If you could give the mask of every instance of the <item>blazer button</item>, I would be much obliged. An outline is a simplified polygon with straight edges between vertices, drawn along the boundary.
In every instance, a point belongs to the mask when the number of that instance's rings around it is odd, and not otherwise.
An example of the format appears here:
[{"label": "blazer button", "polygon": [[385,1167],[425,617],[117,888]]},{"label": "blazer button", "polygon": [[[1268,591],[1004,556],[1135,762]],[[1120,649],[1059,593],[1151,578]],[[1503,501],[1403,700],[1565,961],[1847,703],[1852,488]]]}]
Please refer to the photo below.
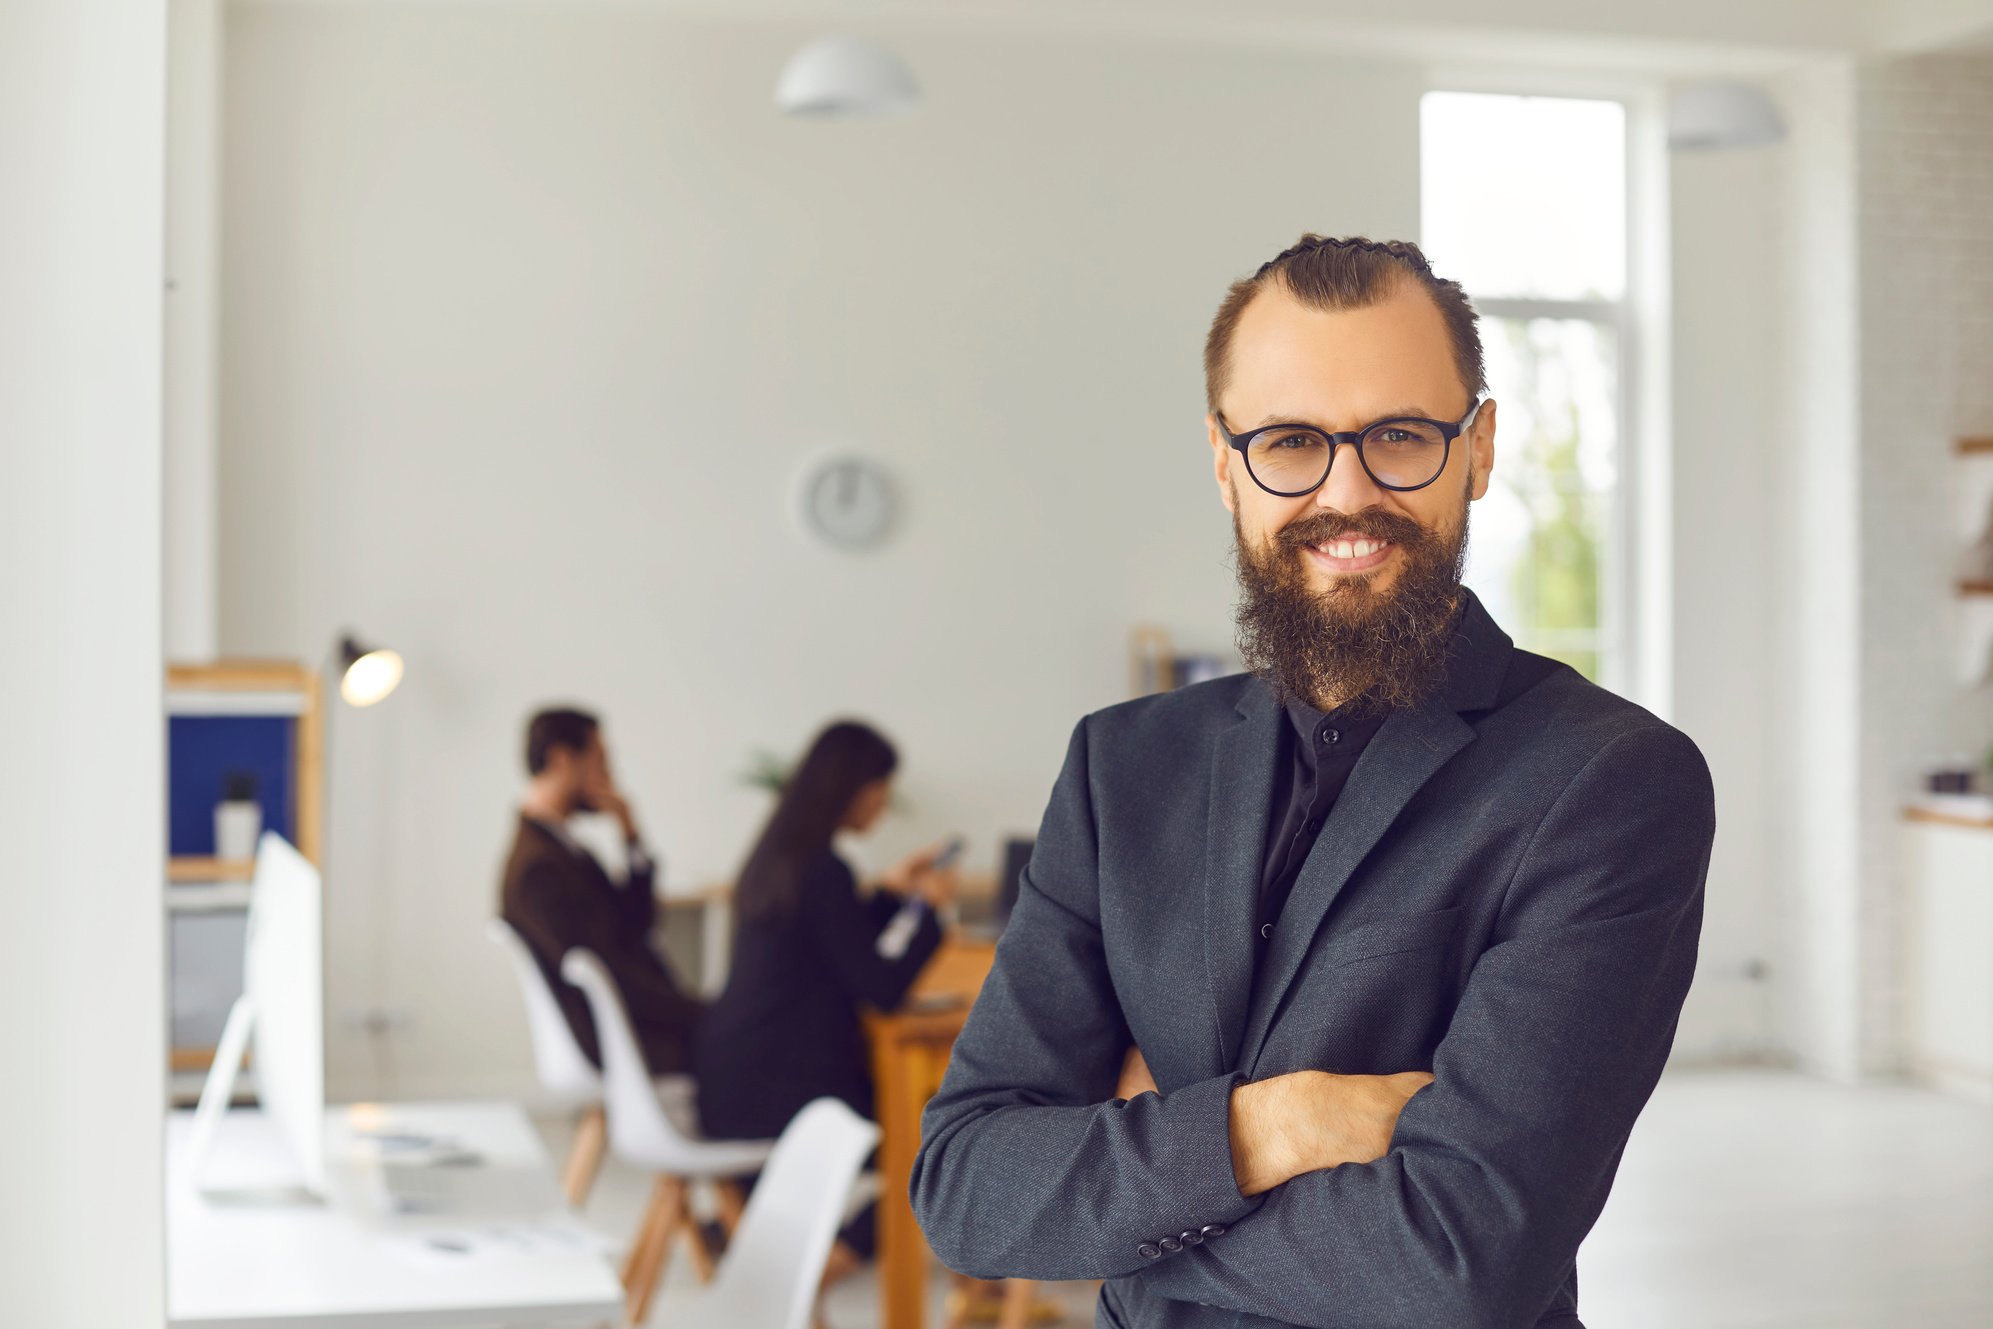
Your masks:
[{"label": "blazer button", "polygon": [[1223,1236],[1228,1229],[1223,1224],[1213,1223],[1205,1225],[1201,1228],[1201,1235],[1207,1239]]},{"label": "blazer button", "polygon": [[1154,1260],[1160,1257],[1162,1253],[1161,1247],[1154,1243],[1146,1242],[1137,1247],[1137,1254],[1147,1260]]},{"label": "blazer button", "polygon": [[1159,1240],[1158,1244],[1165,1251],[1173,1253],[1182,1250],[1183,1244],[1177,1237],[1165,1236]]},{"label": "blazer button", "polygon": [[1179,1239],[1184,1246],[1194,1246],[1199,1245],[1205,1240],[1200,1230],[1191,1229],[1181,1233]]}]

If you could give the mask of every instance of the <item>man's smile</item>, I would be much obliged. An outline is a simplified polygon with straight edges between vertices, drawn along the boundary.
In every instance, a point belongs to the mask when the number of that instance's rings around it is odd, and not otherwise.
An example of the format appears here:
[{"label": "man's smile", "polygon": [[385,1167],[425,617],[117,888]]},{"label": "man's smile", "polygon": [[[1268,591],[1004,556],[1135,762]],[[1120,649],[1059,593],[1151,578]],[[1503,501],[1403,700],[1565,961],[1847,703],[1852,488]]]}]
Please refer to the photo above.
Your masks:
[{"label": "man's smile", "polygon": [[1378,567],[1388,559],[1396,546],[1389,542],[1365,537],[1344,536],[1304,547],[1311,558],[1323,569],[1338,573],[1360,573]]}]

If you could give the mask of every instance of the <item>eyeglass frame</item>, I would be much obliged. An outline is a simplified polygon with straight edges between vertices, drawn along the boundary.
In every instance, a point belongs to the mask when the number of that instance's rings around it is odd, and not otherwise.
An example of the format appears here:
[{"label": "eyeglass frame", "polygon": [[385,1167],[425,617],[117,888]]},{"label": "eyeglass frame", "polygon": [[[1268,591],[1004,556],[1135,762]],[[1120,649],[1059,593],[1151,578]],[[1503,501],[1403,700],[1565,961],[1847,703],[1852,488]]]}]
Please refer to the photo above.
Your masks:
[{"label": "eyeglass frame", "polygon": [[[1220,411],[1213,409],[1212,420],[1228,445],[1238,451],[1249,476],[1264,492],[1277,497],[1304,497],[1319,490],[1332,473],[1337,448],[1342,445],[1352,446],[1365,473],[1378,487],[1397,492],[1414,492],[1437,482],[1449,463],[1451,443],[1472,427],[1481,407],[1493,398],[1479,395],[1464,417],[1456,423],[1415,416],[1394,416],[1374,421],[1356,431],[1330,431],[1302,422],[1282,422],[1265,425],[1240,435],[1229,430]],[[1387,425],[1407,423],[1430,425],[1440,430],[1443,441],[1442,461],[1432,477],[1416,485],[1400,486],[1384,482],[1371,469],[1364,454],[1363,437]],[[1306,430],[1327,440],[1329,447],[1328,461],[1321,478],[1308,488],[1297,491],[1278,491],[1265,484],[1253,470],[1247,451],[1254,439],[1264,433],[1275,430]]]}]

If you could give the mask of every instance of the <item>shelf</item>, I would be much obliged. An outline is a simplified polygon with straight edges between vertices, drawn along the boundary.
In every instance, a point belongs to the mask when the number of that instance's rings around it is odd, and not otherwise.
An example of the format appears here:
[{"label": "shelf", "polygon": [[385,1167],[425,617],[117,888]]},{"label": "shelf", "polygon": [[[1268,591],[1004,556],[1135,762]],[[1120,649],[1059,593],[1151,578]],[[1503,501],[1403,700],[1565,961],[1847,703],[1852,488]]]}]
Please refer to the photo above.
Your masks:
[{"label": "shelf", "polygon": [[1966,579],[1959,582],[1957,588],[1958,594],[1962,596],[1993,596],[1993,579]]},{"label": "shelf", "polygon": [[1993,817],[1978,816],[1965,813],[1955,813],[1927,807],[1912,805],[1903,810],[1903,819],[1913,822],[1978,829],[1993,830]]},{"label": "shelf", "polygon": [[294,661],[229,660],[209,665],[176,664],[167,666],[166,685],[169,691],[230,691],[309,692],[317,687],[317,674]]},{"label": "shelf", "polygon": [[205,1047],[176,1047],[169,1050],[169,1069],[173,1072],[206,1071],[212,1063],[216,1048],[211,1046]]},{"label": "shelf", "polygon": [[167,879],[171,883],[201,883],[246,882],[254,877],[255,859],[228,860],[213,857],[181,855],[168,859]]},{"label": "shelf", "polygon": [[1960,455],[1993,454],[1993,436],[1968,436],[1955,439],[1955,449]]},{"label": "shelf", "polygon": [[181,913],[218,912],[245,909],[250,906],[254,890],[249,882],[204,882],[168,886],[165,893],[167,912]]}]

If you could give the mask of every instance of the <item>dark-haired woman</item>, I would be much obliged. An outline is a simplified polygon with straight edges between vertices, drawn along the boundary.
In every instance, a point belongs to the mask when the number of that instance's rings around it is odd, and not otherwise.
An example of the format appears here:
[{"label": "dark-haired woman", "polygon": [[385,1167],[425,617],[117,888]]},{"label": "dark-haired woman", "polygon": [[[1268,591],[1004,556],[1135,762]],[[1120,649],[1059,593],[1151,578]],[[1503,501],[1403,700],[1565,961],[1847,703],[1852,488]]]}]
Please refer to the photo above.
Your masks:
[{"label": "dark-haired woman", "polygon": [[[860,1008],[890,1011],[899,1004],[941,939],[933,911],[953,894],[953,873],[932,869],[936,848],[915,853],[882,877],[877,890],[861,896],[853,873],[832,847],[838,831],[866,832],[887,806],[897,756],[889,741],[864,724],[839,721],[818,735],[788,781],[734,888],[735,934],[727,985],[704,1018],[696,1058],[700,1120],[709,1137],[731,1139],[774,1138],[802,1106],[820,1096],[837,1097],[868,1118],[874,1111],[874,1093]],[[843,1230],[826,1275],[845,1273],[873,1253],[872,1215],[869,1208]]]}]

